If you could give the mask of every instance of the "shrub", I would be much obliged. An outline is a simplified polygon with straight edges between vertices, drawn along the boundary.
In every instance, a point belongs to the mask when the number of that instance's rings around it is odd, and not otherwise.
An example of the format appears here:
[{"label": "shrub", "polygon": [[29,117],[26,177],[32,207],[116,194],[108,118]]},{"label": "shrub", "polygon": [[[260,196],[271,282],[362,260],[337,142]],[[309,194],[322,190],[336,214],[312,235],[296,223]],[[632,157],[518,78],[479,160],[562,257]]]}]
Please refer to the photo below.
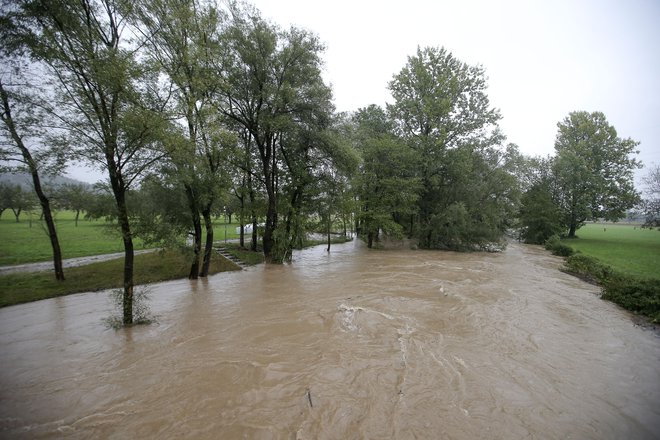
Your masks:
[{"label": "shrub", "polygon": [[651,280],[637,279],[629,277],[623,277],[615,276],[607,280],[604,284],[603,298],[614,302],[628,310],[648,316],[653,323],[660,323],[660,280],[655,279]]},{"label": "shrub", "polygon": [[586,280],[600,284],[603,289],[602,298],[613,302],[630,311],[647,316],[652,323],[660,323],[660,279],[643,279],[625,275],[616,272],[609,266],[592,257],[581,254],[576,254],[567,258],[564,270]]},{"label": "shrub", "polygon": [[555,234],[546,240],[545,245],[545,249],[551,251],[553,255],[568,257],[574,254],[575,252],[571,247],[561,242],[560,237]]},{"label": "shrub", "polygon": [[609,266],[602,263],[597,259],[593,257],[581,254],[576,254],[568,257],[565,262],[564,270],[569,273],[573,274],[592,282],[602,283],[613,273],[613,269]]}]

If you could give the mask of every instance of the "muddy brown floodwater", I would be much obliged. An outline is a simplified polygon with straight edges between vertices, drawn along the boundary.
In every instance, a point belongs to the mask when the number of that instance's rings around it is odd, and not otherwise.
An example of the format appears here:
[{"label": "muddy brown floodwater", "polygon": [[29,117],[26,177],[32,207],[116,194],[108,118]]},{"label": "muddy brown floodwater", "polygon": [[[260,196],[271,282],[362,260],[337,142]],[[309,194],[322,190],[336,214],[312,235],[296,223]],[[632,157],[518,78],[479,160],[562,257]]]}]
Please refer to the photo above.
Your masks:
[{"label": "muddy brown floodwater", "polygon": [[151,286],[151,307],[158,323],[119,331],[108,329],[103,321],[113,310],[108,292],[87,293],[0,309],[0,437],[10,438],[364,439],[481,439],[652,439],[660,435],[660,336],[635,325],[629,314],[598,298],[596,288],[556,270],[561,261],[538,248],[511,244],[503,254],[465,254],[405,250],[369,251],[358,242],[333,247],[329,256],[321,246],[298,253],[294,265],[255,267],[239,273],[220,274],[203,281],[175,281]]}]

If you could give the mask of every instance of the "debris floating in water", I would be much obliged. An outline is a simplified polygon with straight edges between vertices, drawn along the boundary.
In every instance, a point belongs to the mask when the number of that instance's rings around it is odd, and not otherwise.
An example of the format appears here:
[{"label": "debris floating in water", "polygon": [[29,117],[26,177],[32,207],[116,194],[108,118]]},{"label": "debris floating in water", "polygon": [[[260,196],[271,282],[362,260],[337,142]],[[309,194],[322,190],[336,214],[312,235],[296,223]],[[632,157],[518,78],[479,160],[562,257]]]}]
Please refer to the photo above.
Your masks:
[{"label": "debris floating in water", "polygon": [[313,404],[311,396],[311,392],[308,388],[306,391],[307,398],[310,406],[312,408],[313,408]]}]

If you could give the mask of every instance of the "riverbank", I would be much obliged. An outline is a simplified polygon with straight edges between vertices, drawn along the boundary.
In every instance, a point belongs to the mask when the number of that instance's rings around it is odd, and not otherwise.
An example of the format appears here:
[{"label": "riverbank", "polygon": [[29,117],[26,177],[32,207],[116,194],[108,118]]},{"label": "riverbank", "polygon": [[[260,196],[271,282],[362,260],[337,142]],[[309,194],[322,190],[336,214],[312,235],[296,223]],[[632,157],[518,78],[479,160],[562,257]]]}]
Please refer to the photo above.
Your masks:
[{"label": "riverbank", "polygon": [[[70,267],[65,270],[65,280],[61,282],[55,280],[52,271],[8,273],[0,276],[0,308],[12,305],[78,293],[118,288],[123,287],[123,257],[110,260],[90,263],[88,258],[87,264]],[[190,267],[189,259],[181,252],[171,250],[142,253],[135,256],[134,269],[134,284],[139,285],[187,277]],[[226,271],[241,270],[236,264],[218,255],[214,255],[209,270],[209,274],[213,274]]]},{"label": "riverbank", "polygon": [[566,257],[565,264],[562,270],[601,287],[601,298],[611,301],[643,318],[636,320],[655,327],[660,323],[660,280],[656,271],[660,265],[660,231],[649,229],[643,229],[636,225],[608,224],[588,224],[579,230],[577,239],[549,240],[545,247],[556,255]]},{"label": "riverbank", "polygon": [[[123,287],[123,253],[118,253],[91,257],[83,257],[66,261],[65,282],[59,282],[54,279],[52,269],[52,262],[46,262],[0,268],[0,307],[8,306],[89,291],[96,291]],[[188,258],[180,252],[172,250],[146,250],[136,251],[135,264],[134,285],[139,285],[188,277],[190,265]],[[222,243],[223,249],[235,259],[248,266],[264,263],[262,250],[255,252],[242,248],[235,242]],[[218,254],[214,253],[208,275],[242,269],[239,265]],[[307,240],[304,244],[304,248],[328,244],[322,240]],[[331,240],[333,244],[343,243],[352,239],[335,237]]]}]

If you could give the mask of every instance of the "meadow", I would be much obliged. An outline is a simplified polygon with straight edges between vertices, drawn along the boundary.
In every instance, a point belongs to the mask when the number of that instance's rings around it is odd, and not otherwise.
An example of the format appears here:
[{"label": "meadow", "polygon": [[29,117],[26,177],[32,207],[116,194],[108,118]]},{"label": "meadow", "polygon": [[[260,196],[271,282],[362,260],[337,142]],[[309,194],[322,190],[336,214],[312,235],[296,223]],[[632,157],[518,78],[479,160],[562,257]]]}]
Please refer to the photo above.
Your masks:
[{"label": "meadow", "polygon": [[581,228],[577,232],[578,239],[565,239],[561,241],[583,254],[596,258],[620,272],[629,275],[648,279],[660,277],[660,230],[646,228],[642,229],[639,225],[611,223],[590,223]]}]

